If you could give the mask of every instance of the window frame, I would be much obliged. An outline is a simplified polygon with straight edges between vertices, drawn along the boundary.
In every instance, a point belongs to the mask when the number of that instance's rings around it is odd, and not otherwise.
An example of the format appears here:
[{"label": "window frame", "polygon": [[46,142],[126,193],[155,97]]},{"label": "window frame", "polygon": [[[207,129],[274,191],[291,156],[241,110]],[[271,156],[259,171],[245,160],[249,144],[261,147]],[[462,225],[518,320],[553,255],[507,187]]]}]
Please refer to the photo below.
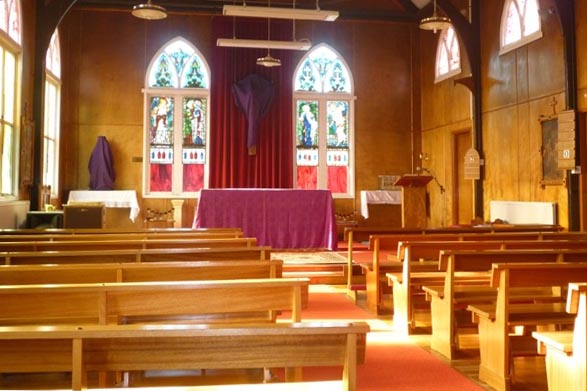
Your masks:
[{"label": "window frame", "polygon": [[[16,17],[15,28],[9,31],[0,28],[1,63],[0,66],[0,86],[2,93],[0,112],[0,173],[2,177],[0,179],[0,201],[12,201],[18,199],[20,170],[20,146],[21,118],[19,114],[21,110],[22,53],[22,36],[21,5],[19,0],[14,0],[14,15],[6,14],[7,25],[11,16]],[[6,56],[7,51],[14,59],[14,68],[12,77],[13,81],[12,92],[13,93],[11,110],[13,120],[8,123],[4,120],[4,92]],[[4,149],[5,136],[4,129],[5,124],[12,126],[12,132],[11,145]],[[3,191],[6,185],[5,181],[6,173],[10,174],[9,183],[9,191]],[[9,161],[4,161],[3,151],[10,152]],[[5,5],[7,1],[1,1],[0,6]],[[9,167],[2,167],[7,163]],[[16,37],[13,36],[15,32]]]},{"label": "window frame", "polygon": [[[451,24],[451,27],[447,29],[442,30],[439,36],[437,47],[436,55],[435,72],[435,84],[440,82],[451,78],[458,75],[462,72],[462,59],[460,47],[460,41],[457,32]],[[455,70],[450,70],[451,54],[450,48],[453,46],[448,47],[444,44],[447,43],[446,38],[449,30],[452,30],[454,35],[451,44],[456,44],[459,54],[458,66]],[[447,54],[448,68],[448,72],[441,74],[439,72],[441,52],[442,49],[446,50]]]},{"label": "window frame", "polygon": [[[518,4],[518,0],[505,0],[501,18],[499,44],[500,42],[500,47],[499,54],[502,55],[508,53],[526,45],[543,37],[541,19],[539,13],[536,14],[539,25],[537,31],[526,35],[521,31],[519,39],[508,44],[505,44],[505,39],[507,32],[508,11],[510,4],[514,3],[516,8],[519,10]],[[525,20],[524,18],[526,10],[524,10],[524,14],[518,13],[519,17],[518,21],[523,30]],[[529,1],[535,1],[537,12],[539,9],[539,5],[538,0],[526,0]]]},{"label": "window frame", "polygon": [[[188,40],[182,37],[178,36],[163,44],[153,56],[145,72],[144,87],[142,91],[144,99],[143,104],[143,137],[142,190],[144,198],[159,198],[178,199],[197,198],[200,191],[183,192],[183,164],[182,160],[183,141],[182,137],[183,111],[183,98],[205,99],[207,107],[205,122],[205,141],[206,159],[204,165],[204,179],[203,188],[208,188],[209,183],[210,145],[210,135],[211,91],[210,87],[211,77],[210,68],[206,59],[198,48]],[[174,97],[174,103],[173,122],[174,120],[173,141],[172,190],[168,192],[150,191],[150,164],[149,160],[150,136],[150,103],[152,97]],[[149,87],[149,79],[152,69],[163,52],[171,45],[180,40],[189,46],[199,58],[208,75],[207,88],[157,87]]]},{"label": "window frame", "polygon": [[[318,128],[322,130],[323,137],[319,137],[318,144],[319,162],[317,170],[317,190],[328,190],[328,173],[327,154],[328,148],[326,135],[327,131],[327,102],[332,101],[347,101],[349,111],[348,120],[348,154],[347,179],[347,193],[332,193],[332,197],[338,199],[351,199],[355,197],[355,105],[356,97],[354,93],[354,79],[350,68],[345,60],[338,51],[324,43],[313,46],[300,60],[294,70],[292,81],[292,121],[293,175],[293,187],[297,189],[297,151],[298,143],[296,126],[298,121],[297,104],[298,100],[310,100],[317,101],[319,109]],[[345,69],[348,74],[350,87],[350,92],[319,92],[299,90],[295,89],[298,73],[312,52],[324,47],[334,53]]]},{"label": "window frame", "polygon": [[[45,77],[44,117],[43,138],[43,159],[42,161],[43,173],[42,184],[51,186],[51,198],[57,198],[60,191],[59,178],[60,169],[59,165],[60,159],[61,113],[61,88],[62,82],[60,77],[61,73],[61,57],[58,30],[55,30],[47,55],[52,50],[57,53],[57,63],[52,65],[57,65],[58,69],[53,69],[48,62],[46,62]],[[53,154],[52,163],[54,171],[50,183],[47,182],[49,163],[48,149],[51,142],[53,145]],[[54,106],[50,107],[50,98],[48,95],[49,85],[55,89]],[[50,129],[52,124],[55,134],[47,135]],[[52,114],[48,111],[53,108]],[[48,122],[54,120],[54,124]]]}]

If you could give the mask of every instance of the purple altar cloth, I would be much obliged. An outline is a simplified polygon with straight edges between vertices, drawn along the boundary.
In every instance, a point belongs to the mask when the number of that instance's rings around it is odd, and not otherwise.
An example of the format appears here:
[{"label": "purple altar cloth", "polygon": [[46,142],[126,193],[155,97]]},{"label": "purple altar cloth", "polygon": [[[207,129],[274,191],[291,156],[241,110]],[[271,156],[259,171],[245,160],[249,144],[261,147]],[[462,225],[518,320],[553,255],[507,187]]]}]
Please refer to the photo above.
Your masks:
[{"label": "purple altar cloth", "polygon": [[327,190],[263,189],[201,189],[193,227],[200,228],[240,227],[245,237],[256,237],[259,246],[270,246],[275,249],[323,248],[333,250],[337,250],[337,233],[333,202],[331,192]]}]

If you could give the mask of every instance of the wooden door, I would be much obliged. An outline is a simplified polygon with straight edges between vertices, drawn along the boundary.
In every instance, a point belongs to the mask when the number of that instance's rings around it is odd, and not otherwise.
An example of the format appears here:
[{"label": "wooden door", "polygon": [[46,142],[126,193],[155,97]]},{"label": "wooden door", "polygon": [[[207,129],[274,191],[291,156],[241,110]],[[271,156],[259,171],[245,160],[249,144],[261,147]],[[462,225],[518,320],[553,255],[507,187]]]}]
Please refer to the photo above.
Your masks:
[{"label": "wooden door", "polygon": [[453,160],[453,195],[452,216],[453,224],[469,224],[474,217],[473,181],[464,178],[464,158],[466,153],[472,146],[472,138],[471,131],[466,131],[453,134],[453,149],[454,153]]}]

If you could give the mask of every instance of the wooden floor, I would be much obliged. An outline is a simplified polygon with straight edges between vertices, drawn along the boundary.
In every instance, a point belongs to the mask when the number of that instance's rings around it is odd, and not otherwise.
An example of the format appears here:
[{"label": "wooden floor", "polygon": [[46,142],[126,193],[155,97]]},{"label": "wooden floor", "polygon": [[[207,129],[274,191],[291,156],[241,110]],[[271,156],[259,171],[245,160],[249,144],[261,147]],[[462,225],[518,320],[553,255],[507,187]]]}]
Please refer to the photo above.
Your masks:
[{"label": "wooden floor", "polygon": [[[464,349],[459,353],[459,357],[453,361],[448,360],[441,355],[433,351],[429,348],[430,330],[424,327],[419,330],[417,335],[409,336],[413,341],[436,356],[440,360],[445,362],[469,378],[483,388],[487,390],[494,390],[493,388],[478,380],[479,355],[475,337],[462,336]],[[516,357],[514,360],[514,381],[510,391],[548,391],[545,369],[544,357],[536,356],[527,357]],[[384,314],[377,317],[391,327],[393,327],[392,309],[383,309]],[[364,309],[364,296],[360,293],[357,298],[357,304]],[[388,298],[386,302],[391,303],[392,299]]]}]

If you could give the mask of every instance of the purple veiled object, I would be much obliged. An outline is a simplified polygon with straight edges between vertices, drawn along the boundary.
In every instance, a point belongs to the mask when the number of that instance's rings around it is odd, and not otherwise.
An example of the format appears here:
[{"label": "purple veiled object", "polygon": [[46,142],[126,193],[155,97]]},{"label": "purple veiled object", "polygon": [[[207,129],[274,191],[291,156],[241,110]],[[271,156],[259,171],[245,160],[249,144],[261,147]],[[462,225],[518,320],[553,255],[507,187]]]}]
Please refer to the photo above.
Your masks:
[{"label": "purple veiled object", "polygon": [[108,142],[105,136],[98,136],[97,142],[90,157],[88,167],[90,174],[90,190],[113,190],[114,188],[115,173],[113,163],[113,156]]},{"label": "purple veiled object", "polygon": [[256,74],[250,74],[243,79],[235,83],[232,88],[235,101],[238,108],[245,113],[248,121],[247,147],[251,148],[257,144],[258,136],[258,125],[260,120],[268,111],[274,95],[274,89],[273,84],[269,81]]}]

